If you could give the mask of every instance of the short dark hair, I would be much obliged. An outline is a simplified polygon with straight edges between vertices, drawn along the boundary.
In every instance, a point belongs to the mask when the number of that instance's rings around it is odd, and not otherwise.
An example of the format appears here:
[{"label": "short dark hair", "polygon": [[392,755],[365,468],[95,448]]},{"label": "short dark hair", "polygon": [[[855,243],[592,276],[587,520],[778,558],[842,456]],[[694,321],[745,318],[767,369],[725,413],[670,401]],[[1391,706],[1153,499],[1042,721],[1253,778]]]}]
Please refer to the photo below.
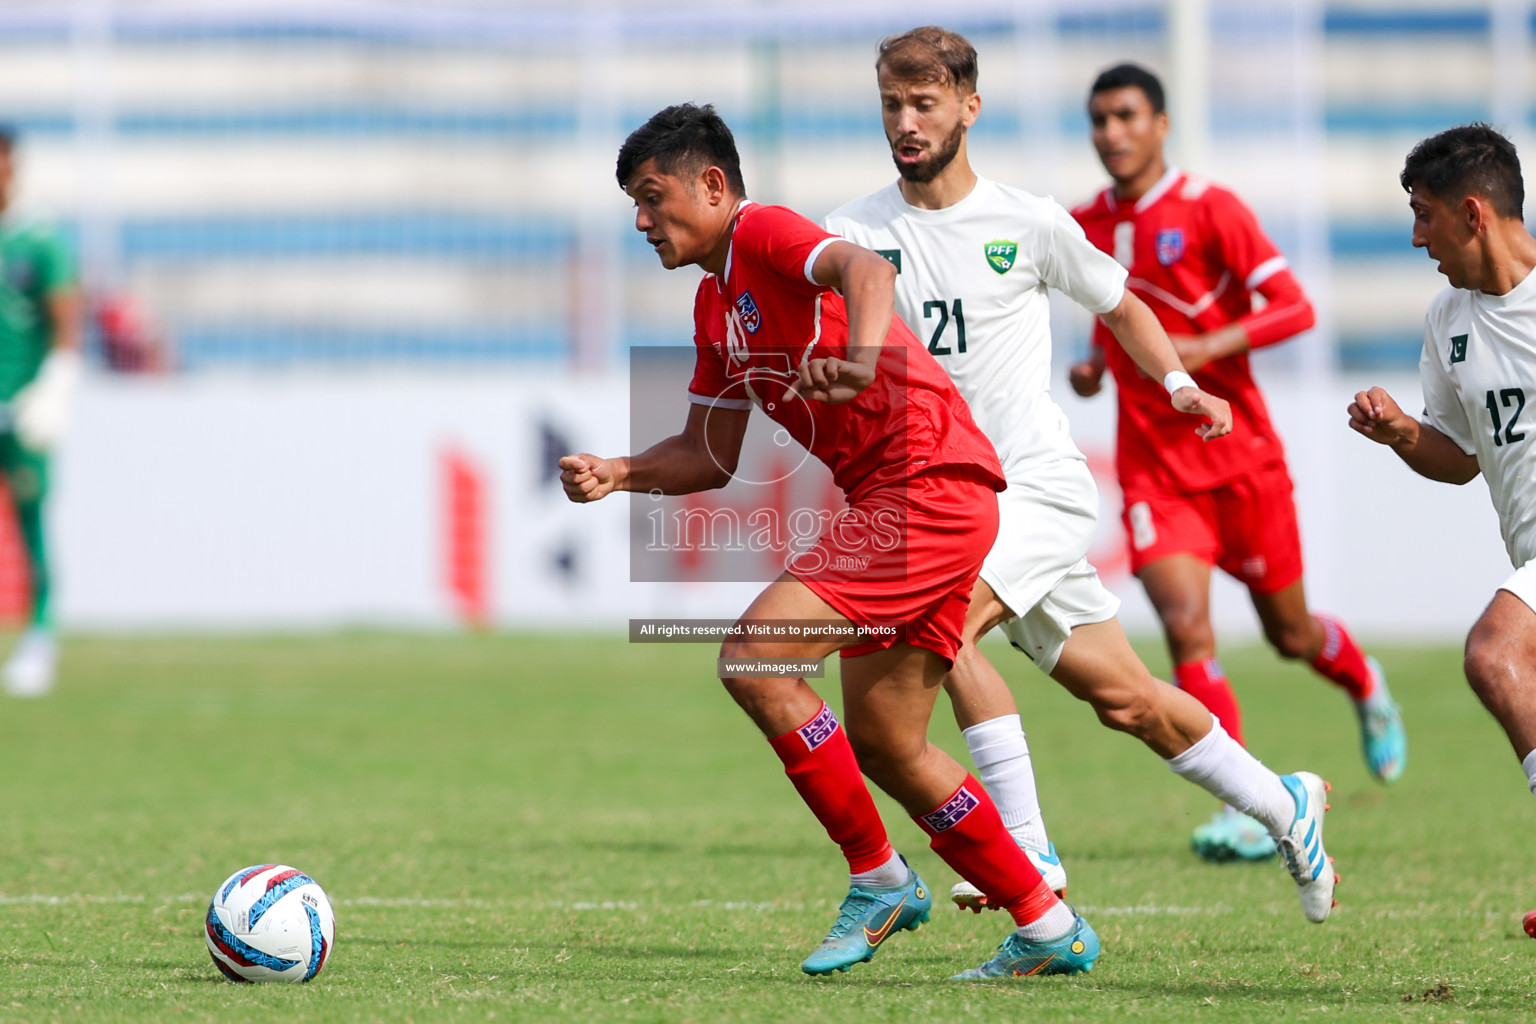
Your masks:
[{"label": "short dark hair", "polygon": [[1516,149],[1508,138],[1485,122],[1475,122],[1446,130],[1422,140],[1408,154],[1400,178],[1401,186],[1409,193],[1420,187],[1443,201],[1458,202],[1473,193],[1488,200],[1500,217],[1523,219],[1524,187]]},{"label": "short dark hair", "polygon": [[628,136],[619,151],[616,170],[620,189],[625,188],[638,167],[652,158],[656,158],[658,169],[667,174],[700,173],[709,166],[718,166],[725,174],[728,186],[738,195],[746,195],[739,157],[732,132],[712,106],[687,103],[669,106],[657,113]]},{"label": "short dark hair", "polygon": [[1158,77],[1146,68],[1133,63],[1122,63],[1109,68],[1100,73],[1091,86],[1089,98],[1102,92],[1126,88],[1139,88],[1149,101],[1154,114],[1161,114],[1167,109],[1164,88]]},{"label": "short dark hair", "polygon": [[924,26],[882,39],[877,51],[876,69],[887,68],[898,80],[936,83],[949,85],[964,93],[975,92],[978,76],[977,54],[973,46],[963,35],[937,26]]},{"label": "short dark hair", "polygon": [[13,124],[6,122],[0,122],[0,149],[8,151],[14,148],[18,133],[17,129]]}]

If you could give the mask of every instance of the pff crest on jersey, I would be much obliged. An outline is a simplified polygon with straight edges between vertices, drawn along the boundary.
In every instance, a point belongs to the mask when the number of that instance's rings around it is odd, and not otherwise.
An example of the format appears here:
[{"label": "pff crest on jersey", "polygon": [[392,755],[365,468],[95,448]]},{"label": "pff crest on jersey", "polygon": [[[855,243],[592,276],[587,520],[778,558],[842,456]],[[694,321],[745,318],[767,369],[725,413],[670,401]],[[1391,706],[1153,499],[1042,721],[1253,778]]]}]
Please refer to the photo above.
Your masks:
[{"label": "pff crest on jersey", "polygon": [[1006,274],[1013,266],[1016,260],[1018,245],[1010,240],[994,240],[984,244],[984,254],[989,265],[999,274]]}]

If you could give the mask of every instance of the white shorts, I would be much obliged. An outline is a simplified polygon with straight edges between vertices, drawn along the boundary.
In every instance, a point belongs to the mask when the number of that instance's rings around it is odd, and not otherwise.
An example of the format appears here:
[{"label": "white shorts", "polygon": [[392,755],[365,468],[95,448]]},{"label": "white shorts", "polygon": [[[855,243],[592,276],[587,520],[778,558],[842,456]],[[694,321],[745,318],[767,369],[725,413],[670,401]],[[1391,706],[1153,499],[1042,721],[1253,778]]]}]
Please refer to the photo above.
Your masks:
[{"label": "white shorts", "polygon": [[1070,632],[1078,625],[1107,621],[1118,612],[1120,601],[1104,587],[1086,556],[1097,531],[1098,495],[1092,476],[1083,460],[1058,459],[1010,469],[1007,489],[998,495],[1000,517],[997,540],[985,560],[979,575],[1017,616],[1000,627],[1011,643],[1047,673],[1054,669]]},{"label": "white shorts", "polygon": [[1503,582],[1498,589],[1508,591],[1536,612],[1536,559],[1524,564]]}]

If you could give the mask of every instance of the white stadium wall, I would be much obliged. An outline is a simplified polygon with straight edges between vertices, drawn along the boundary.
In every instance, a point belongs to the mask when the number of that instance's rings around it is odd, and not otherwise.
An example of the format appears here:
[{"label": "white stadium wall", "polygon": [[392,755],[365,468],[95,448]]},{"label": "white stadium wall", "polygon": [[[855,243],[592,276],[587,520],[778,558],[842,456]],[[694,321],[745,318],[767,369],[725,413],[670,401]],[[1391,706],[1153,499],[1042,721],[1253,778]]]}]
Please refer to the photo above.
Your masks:
[{"label": "white stadium wall", "polygon": [[[450,627],[478,618],[506,628],[621,629],[629,617],[729,617],[744,607],[756,585],[629,583],[629,495],[584,508],[564,501],[549,460],[566,447],[614,455],[629,450],[628,383],[621,373],[587,378],[548,370],[509,374],[197,375],[179,378],[92,378],[85,389],[55,479],[60,612],[66,627],[84,629]],[[1314,606],[1335,612],[1366,634],[1448,642],[1459,638],[1509,570],[1482,481],[1458,488],[1418,480],[1388,452],[1348,432],[1343,411],[1355,384],[1383,383],[1413,409],[1419,400],[1416,379],[1401,374],[1319,384],[1287,378],[1266,382],[1272,411],[1288,444],[1297,484]],[[1105,514],[1095,559],[1126,602],[1124,618],[1132,632],[1151,631],[1150,611],[1125,569],[1112,472],[1113,398],[1107,394],[1091,402],[1062,398],[1100,479]],[[1256,627],[1242,590],[1222,578],[1213,597],[1220,627],[1252,634]],[[686,413],[678,393],[677,423]]]}]

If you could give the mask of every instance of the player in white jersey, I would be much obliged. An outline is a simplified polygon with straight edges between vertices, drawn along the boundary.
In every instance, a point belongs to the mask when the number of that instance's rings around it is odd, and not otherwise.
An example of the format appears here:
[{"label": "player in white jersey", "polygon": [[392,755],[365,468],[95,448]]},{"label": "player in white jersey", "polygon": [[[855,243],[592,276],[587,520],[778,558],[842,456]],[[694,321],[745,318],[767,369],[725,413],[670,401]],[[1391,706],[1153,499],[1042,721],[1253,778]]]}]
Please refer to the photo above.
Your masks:
[{"label": "player in white jersey", "polygon": [[[1250,803],[1278,840],[1309,920],[1324,921],[1332,905],[1335,874],[1320,844],[1306,841],[1314,816],[1320,837],[1325,785],[1315,774],[1278,777],[1235,742],[1196,699],[1153,677],[1132,650],[1115,617],[1118,605],[1085,557],[1095,534],[1098,502],[1092,477],[1049,393],[1050,351],[1048,288],[1057,288],[1102,317],[1145,371],[1168,384],[1175,408],[1215,419],[1213,437],[1225,432],[1227,404],[1200,391],[1183,371],[1176,353],[1152,312],[1125,287],[1125,269],[1094,247],[1060,204],[977,177],[969,165],[965,135],[979,113],[975,50],[957,33],[927,26],[883,41],[876,64],[885,128],[901,180],[830,214],[827,229],[883,254],[897,266],[896,308],[955,381],[999,455],[1009,486],[999,497],[1001,527],[973,593],[960,651],[944,683],[980,776],[1014,835],[1049,881],[1064,887],[1066,879],[1042,823],[1029,753],[1015,702],[1003,678],[976,648],[976,640],[1000,624],[1012,643],[1076,696],[1090,703],[1107,726],[1134,734],[1159,754],[1175,772],[1222,798]],[[957,903],[977,910],[988,904],[983,894],[963,880],[952,893]]]},{"label": "player in white jersey", "polygon": [[[1420,142],[1409,154],[1400,178],[1414,214],[1413,246],[1425,249],[1451,285],[1434,299],[1427,314],[1420,373],[1426,410],[1420,420],[1410,416],[1379,386],[1359,393],[1349,408],[1352,429],[1390,448],[1414,471],[1430,479],[1462,485],[1482,473],[1487,483],[1515,572],[1503,582],[1469,634],[1463,667],[1472,689],[1504,729],[1536,794],[1536,507],[1536,243],[1523,222],[1523,181],[1514,145],[1485,123],[1453,128]],[[1526,916],[1526,930],[1536,935],[1536,911]]]}]

